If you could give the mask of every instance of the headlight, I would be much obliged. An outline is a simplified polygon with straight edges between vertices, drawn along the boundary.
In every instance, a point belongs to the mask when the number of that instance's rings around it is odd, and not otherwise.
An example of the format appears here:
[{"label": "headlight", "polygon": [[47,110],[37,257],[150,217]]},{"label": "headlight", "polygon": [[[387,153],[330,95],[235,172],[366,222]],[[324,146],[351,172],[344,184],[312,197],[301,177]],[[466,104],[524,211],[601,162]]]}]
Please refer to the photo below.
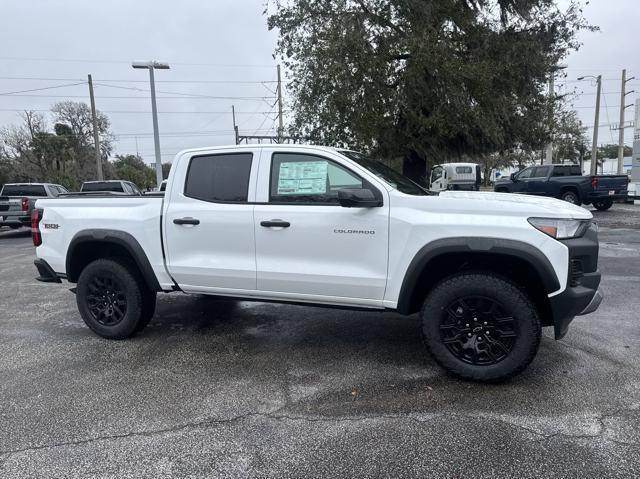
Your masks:
[{"label": "headlight", "polygon": [[569,239],[583,236],[586,231],[592,223],[592,220],[555,219],[545,218],[529,218],[528,221],[531,225],[540,231],[556,239]]}]

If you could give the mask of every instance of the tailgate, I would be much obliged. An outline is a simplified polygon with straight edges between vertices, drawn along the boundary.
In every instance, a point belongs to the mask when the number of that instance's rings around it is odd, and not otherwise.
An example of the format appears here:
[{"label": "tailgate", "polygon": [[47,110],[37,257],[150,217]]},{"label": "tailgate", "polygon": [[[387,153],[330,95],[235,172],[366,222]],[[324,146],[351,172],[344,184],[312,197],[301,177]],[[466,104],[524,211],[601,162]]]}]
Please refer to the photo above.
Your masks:
[{"label": "tailgate", "polygon": [[622,194],[627,192],[628,186],[628,177],[624,175],[620,175],[616,176],[612,175],[606,176],[597,176],[597,186],[594,191],[601,192],[615,192],[611,194]]},{"label": "tailgate", "polygon": [[16,212],[21,211],[21,198],[15,198],[3,196],[0,196],[0,213],[9,211],[12,212]]}]

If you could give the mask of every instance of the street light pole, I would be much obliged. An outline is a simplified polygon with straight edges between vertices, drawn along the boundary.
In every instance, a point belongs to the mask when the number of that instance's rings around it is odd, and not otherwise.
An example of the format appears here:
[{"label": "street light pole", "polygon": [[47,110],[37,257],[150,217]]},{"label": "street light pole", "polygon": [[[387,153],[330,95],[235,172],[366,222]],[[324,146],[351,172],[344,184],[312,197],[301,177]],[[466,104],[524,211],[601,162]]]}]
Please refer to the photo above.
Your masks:
[{"label": "street light pole", "polygon": [[590,175],[597,175],[597,147],[599,124],[600,97],[601,95],[601,86],[602,78],[600,74],[596,77],[590,76],[583,76],[578,78],[578,80],[582,80],[586,78],[590,78],[595,79],[597,83],[596,104],[596,108],[595,113],[593,138],[591,160]]},{"label": "street light pole", "polygon": [[154,61],[149,62],[132,62],[132,68],[145,68],[149,70],[149,74],[151,97],[152,116],[154,137],[157,186],[159,188],[163,180],[162,167],[162,160],[160,146],[156,99],[155,86],[154,69],[168,69],[170,68],[168,64]]}]

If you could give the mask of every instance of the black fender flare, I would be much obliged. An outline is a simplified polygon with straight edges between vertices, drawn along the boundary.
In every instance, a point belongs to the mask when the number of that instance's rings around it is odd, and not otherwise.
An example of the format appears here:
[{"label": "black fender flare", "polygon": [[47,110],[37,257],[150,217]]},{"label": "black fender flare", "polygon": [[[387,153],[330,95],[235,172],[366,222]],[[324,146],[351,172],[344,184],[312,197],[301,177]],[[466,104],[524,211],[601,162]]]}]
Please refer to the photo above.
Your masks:
[{"label": "black fender flare", "polygon": [[425,245],[417,252],[406,271],[402,282],[396,310],[402,314],[411,314],[411,300],[418,285],[417,281],[425,267],[430,261],[443,254],[456,253],[470,253],[493,254],[504,256],[513,256],[528,263],[536,272],[540,278],[547,294],[560,289],[560,284],[554,269],[549,260],[541,251],[530,244],[515,240],[497,238],[455,237],[436,240]]},{"label": "black fender flare", "polygon": [[147,285],[150,290],[155,291],[162,291],[161,287],[145,252],[137,240],[130,234],[119,230],[103,229],[87,229],[76,233],[70,243],[67,252],[65,265],[69,281],[76,282],[78,278],[72,275],[72,264],[76,248],[83,243],[94,242],[117,245],[123,248],[130,254]]}]

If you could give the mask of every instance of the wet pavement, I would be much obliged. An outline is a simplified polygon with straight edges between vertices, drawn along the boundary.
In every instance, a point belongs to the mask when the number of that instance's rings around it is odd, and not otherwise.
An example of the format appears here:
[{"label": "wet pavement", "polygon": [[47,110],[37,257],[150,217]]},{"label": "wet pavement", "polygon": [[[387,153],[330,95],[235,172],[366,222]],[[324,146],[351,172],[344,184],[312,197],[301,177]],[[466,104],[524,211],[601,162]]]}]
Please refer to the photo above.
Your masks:
[{"label": "wet pavement", "polygon": [[399,477],[515,477],[640,477],[640,206],[616,205],[609,212],[593,212],[600,225],[602,286],[606,298],[596,313],[575,319],[565,339],[556,342],[547,328],[537,358],[525,372],[506,384],[487,385],[464,382],[446,375],[424,351],[417,317],[224,300],[173,294],[159,296],[156,316],[148,328],[131,340],[113,342],[94,336],[81,320],[68,284],[46,285],[35,281],[34,253],[28,233],[0,229],[0,478],[45,477]]}]

